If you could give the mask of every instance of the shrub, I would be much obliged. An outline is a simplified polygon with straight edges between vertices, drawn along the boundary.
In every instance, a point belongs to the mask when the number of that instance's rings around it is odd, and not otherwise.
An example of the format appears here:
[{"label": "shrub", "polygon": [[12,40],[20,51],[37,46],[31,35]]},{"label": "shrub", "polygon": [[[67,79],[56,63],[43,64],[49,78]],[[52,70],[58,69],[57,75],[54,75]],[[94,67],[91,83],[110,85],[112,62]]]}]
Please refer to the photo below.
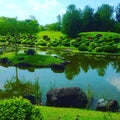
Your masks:
[{"label": "shrub", "polygon": [[37,42],[37,45],[46,46],[47,46],[47,42],[44,40],[39,40],[41,41]]},{"label": "shrub", "polygon": [[75,40],[71,40],[71,45],[75,46],[73,47],[78,47],[79,45],[79,43]]},{"label": "shrub", "polygon": [[70,46],[70,40],[68,39],[64,40],[62,42],[63,47],[64,46]]},{"label": "shrub", "polygon": [[118,48],[116,46],[104,45],[103,48],[104,52],[114,53],[118,52]]},{"label": "shrub", "polygon": [[47,35],[43,35],[43,40],[50,40],[50,39]]},{"label": "shrub", "polygon": [[52,46],[57,47],[59,45],[59,41],[53,40],[50,42],[51,47]]},{"label": "shrub", "polygon": [[85,43],[81,44],[78,48],[79,51],[87,51],[88,49],[86,45],[83,44]]},{"label": "shrub", "polygon": [[92,46],[90,47],[95,48],[95,43],[94,42],[90,42],[89,46]]},{"label": "shrub", "polygon": [[95,50],[97,52],[102,52],[103,51],[101,47],[96,47]]},{"label": "shrub", "polygon": [[40,112],[40,108],[39,110],[32,105],[29,101],[24,99],[20,97],[21,98],[16,98],[7,100],[1,103],[0,104],[0,120],[34,120],[32,119],[36,117],[37,119],[39,116],[39,120],[42,120],[42,116]]}]

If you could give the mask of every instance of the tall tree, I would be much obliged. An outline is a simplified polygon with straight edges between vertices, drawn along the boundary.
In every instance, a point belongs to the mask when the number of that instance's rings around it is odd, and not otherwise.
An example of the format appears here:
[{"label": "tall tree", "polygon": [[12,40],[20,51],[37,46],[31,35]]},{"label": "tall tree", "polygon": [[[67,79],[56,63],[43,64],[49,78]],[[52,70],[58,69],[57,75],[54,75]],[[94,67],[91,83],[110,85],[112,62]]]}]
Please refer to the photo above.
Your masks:
[{"label": "tall tree", "polygon": [[120,3],[119,3],[116,8],[115,10],[116,12],[116,18],[117,22],[120,22]]},{"label": "tall tree", "polygon": [[60,32],[61,28],[61,24],[62,18],[61,20],[61,15],[58,15],[57,18],[58,29]]},{"label": "tall tree", "polygon": [[92,31],[93,29],[93,18],[94,12],[93,14],[94,10],[89,6],[86,6],[83,11],[83,19],[82,17],[83,21],[83,31]]},{"label": "tall tree", "polygon": [[76,37],[79,32],[80,32],[81,20],[81,16],[80,12],[81,14],[80,10],[76,9],[76,6],[73,4],[72,4],[68,6],[67,9],[66,13],[63,15],[62,22],[62,32],[66,34],[70,37]]},{"label": "tall tree", "polygon": [[113,7],[107,4],[103,4],[102,6],[98,7],[98,8],[95,14],[94,15],[95,30],[106,31],[112,30],[114,21],[113,19],[113,15],[114,9]]}]

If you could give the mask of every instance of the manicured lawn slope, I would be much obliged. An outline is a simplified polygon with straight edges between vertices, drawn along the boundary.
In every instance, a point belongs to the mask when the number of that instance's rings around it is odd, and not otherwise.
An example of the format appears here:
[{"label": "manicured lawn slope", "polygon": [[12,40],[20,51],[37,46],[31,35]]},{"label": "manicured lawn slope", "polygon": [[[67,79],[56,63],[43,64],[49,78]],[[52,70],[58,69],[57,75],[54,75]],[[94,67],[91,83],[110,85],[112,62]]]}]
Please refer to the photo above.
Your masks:
[{"label": "manicured lawn slope", "polygon": [[58,31],[42,31],[37,34],[38,38],[42,38],[45,34],[46,35],[50,38],[53,39],[54,38],[59,39],[60,37],[64,37],[65,35]]},{"label": "manicured lawn slope", "polygon": [[120,115],[119,113],[115,113],[101,112],[86,110],[81,109],[69,108],[58,108],[52,107],[40,106],[41,112],[43,116],[44,120],[120,120]]}]

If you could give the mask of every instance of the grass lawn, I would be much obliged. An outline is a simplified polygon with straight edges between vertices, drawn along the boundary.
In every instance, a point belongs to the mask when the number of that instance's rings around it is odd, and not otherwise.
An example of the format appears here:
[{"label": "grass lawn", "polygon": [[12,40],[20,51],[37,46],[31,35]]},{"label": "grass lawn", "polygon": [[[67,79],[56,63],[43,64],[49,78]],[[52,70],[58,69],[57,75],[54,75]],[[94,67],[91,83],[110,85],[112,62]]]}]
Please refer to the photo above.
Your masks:
[{"label": "grass lawn", "polygon": [[120,113],[116,113],[104,112],[93,111],[80,109],[70,108],[58,108],[52,107],[40,106],[40,107],[44,120],[120,120]]},{"label": "grass lawn", "polygon": [[42,38],[45,34],[46,35],[50,38],[53,39],[56,39],[54,38],[59,39],[62,35],[62,37],[66,36],[59,31],[42,31],[37,34],[38,38]]},{"label": "grass lawn", "polygon": [[[11,62],[12,60],[12,62],[14,65],[20,63],[20,62],[24,62],[32,65],[33,66],[45,65],[58,64],[63,62],[64,61],[59,58],[55,58],[51,56],[45,55],[40,55],[36,54],[31,56],[29,55],[23,54],[19,54],[15,55],[15,53],[11,52],[10,53],[6,53],[0,56],[0,58],[7,57]],[[20,60],[18,59],[23,58],[25,59]]]}]

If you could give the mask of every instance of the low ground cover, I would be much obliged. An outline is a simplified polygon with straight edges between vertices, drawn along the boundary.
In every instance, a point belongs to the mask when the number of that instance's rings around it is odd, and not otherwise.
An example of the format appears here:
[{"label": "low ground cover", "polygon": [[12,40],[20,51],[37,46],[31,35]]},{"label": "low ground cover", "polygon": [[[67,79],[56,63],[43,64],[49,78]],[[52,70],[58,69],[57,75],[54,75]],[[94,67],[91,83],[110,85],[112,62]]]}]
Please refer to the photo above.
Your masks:
[{"label": "low ground cover", "polygon": [[67,108],[58,108],[54,107],[40,106],[32,105],[27,101],[21,98],[13,98],[15,99],[11,99],[0,102],[0,114],[1,120],[5,120],[9,118],[11,120],[17,119],[18,120],[24,120],[24,119],[29,117],[29,120],[119,120],[119,113],[102,112],[87,110],[83,109]]},{"label": "low ground cover", "polygon": [[64,61],[59,58],[57,58],[47,55],[37,55],[39,54],[31,55],[27,55],[23,53],[20,54],[20,53],[16,55],[14,52],[9,52],[11,53],[5,53],[0,56],[1,60],[3,58],[8,58],[9,60],[10,61],[11,61],[13,65],[15,65],[21,62],[23,63],[27,63],[33,66],[41,66],[39,65],[44,66],[45,64],[45,66],[53,64],[59,64],[63,62]]}]

